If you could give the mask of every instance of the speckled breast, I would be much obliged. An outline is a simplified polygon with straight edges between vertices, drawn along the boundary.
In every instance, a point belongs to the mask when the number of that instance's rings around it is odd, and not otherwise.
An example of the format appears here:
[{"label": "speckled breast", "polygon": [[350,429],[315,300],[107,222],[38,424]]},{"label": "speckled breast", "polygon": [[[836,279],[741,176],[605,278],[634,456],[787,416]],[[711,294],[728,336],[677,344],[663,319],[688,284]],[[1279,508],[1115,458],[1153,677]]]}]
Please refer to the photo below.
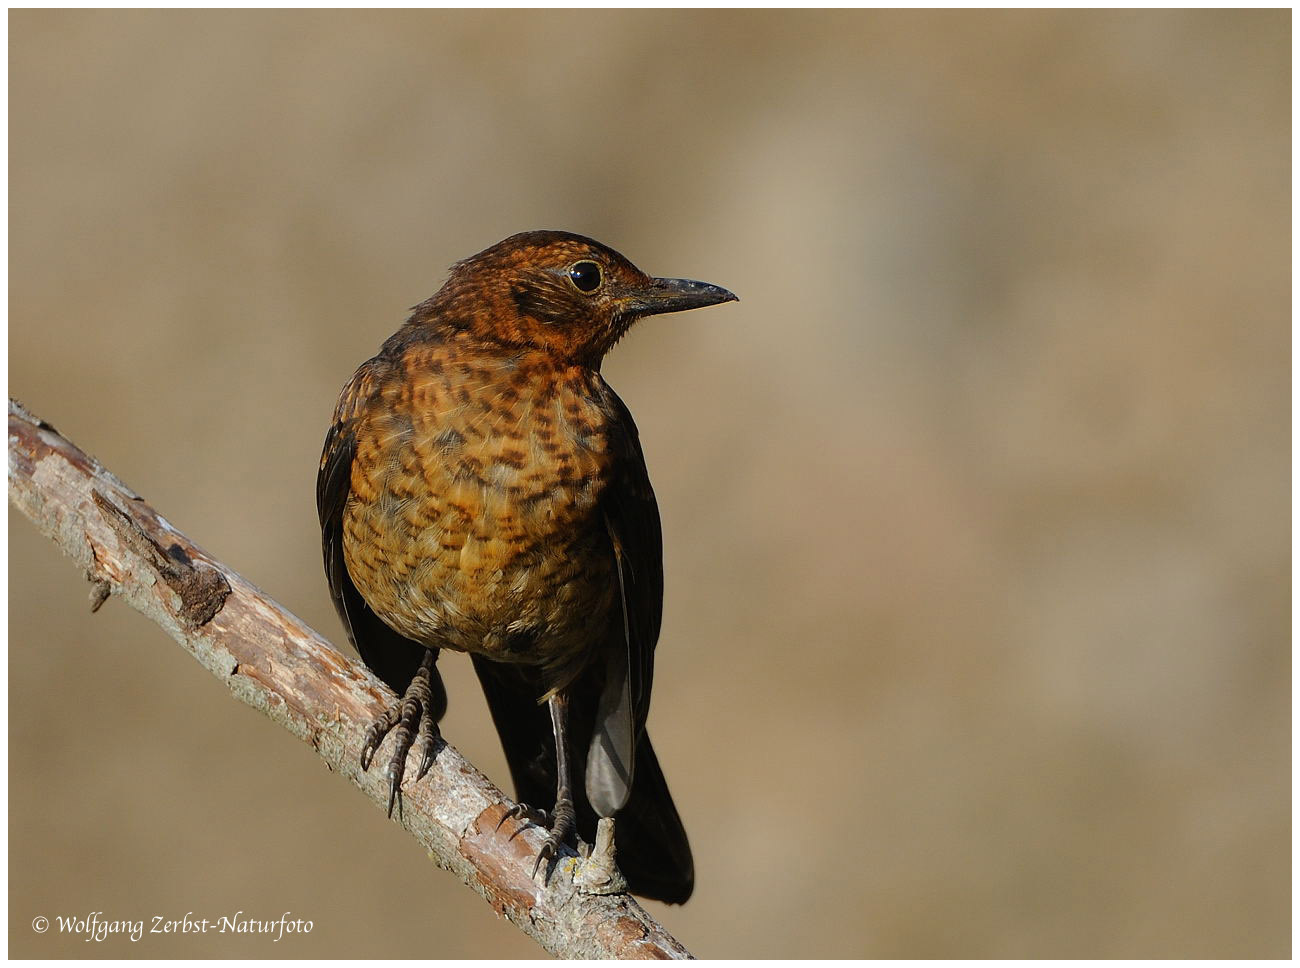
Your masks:
[{"label": "speckled breast", "polygon": [[617,578],[599,501],[610,468],[609,416],[600,409],[591,371],[523,360],[450,361],[431,349],[409,351],[381,387],[362,419],[343,521],[344,557],[350,576],[370,608],[399,633],[429,645],[482,654],[496,661],[533,663],[558,668],[577,663],[598,636],[616,596]]}]

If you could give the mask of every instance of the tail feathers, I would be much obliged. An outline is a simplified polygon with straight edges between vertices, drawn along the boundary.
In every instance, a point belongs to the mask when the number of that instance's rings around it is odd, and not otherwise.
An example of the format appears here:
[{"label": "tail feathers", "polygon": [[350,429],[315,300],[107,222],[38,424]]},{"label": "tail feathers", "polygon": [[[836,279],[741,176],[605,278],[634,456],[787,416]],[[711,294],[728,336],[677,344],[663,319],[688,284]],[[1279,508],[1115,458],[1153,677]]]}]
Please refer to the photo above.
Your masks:
[{"label": "tail feathers", "polygon": [[684,903],[692,895],[694,880],[693,859],[687,837],[648,735],[643,732],[636,749],[634,782],[628,803],[619,811],[615,824],[616,860],[633,893],[668,903]]}]

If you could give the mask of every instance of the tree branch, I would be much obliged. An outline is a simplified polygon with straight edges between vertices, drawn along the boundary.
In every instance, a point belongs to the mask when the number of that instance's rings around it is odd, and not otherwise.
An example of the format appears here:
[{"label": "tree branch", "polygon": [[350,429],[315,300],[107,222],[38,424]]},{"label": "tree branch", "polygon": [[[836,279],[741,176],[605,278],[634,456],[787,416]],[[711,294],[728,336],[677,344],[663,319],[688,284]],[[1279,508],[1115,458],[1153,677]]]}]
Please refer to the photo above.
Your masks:
[{"label": "tree branch", "polygon": [[[230,569],[211,558],[96,461],[11,399],[9,406],[9,500],[84,569],[92,584],[92,610],[113,593],[158,624],[236,695],[309,744],[333,771],[348,779],[383,810],[388,804],[382,771],[362,772],[358,755],[366,728],[392,695],[364,667],[338,652],[321,636]],[[596,896],[580,893],[572,879],[577,855],[566,851],[544,885],[529,876],[542,841],[541,830],[517,820],[496,828],[511,802],[451,746],[443,744],[430,774],[407,787],[400,816],[395,817],[443,868],[451,871],[552,954],[567,958],[690,958],[689,952],[627,895]]]}]

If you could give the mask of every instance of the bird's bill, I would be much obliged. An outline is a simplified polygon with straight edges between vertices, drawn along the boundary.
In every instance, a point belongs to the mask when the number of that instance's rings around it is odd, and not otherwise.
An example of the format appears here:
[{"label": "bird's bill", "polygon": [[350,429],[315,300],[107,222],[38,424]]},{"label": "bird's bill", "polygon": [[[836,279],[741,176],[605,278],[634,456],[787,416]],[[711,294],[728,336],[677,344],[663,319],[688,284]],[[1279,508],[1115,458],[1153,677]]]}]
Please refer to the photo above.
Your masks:
[{"label": "bird's bill", "polygon": [[656,278],[651,280],[650,285],[634,295],[631,301],[638,315],[651,315],[683,311],[738,300],[735,294],[719,286],[687,279]]}]

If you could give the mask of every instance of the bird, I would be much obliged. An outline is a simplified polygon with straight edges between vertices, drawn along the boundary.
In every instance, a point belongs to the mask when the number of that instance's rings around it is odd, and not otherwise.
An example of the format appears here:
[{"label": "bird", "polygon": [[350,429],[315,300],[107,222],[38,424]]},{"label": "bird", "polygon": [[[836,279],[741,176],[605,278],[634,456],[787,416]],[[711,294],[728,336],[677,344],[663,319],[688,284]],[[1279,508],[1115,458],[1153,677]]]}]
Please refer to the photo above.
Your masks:
[{"label": "bird", "polygon": [[[434,763],[448,697],[435,663],[443,649],[469,654],[506,756],[518,802],[508,816],[549,827],[533,868],[551,868],[570,839],[602,849],[601,829],[617,830],[617,867],[629,892],[670,903],[685,903],[694,889],[691,847],[646,729],[663,598],[662,526],[638,431],[630,411],[601,375],[602,360],[638,319],[735,301],[729,289],[695,280],[650,277],[606,244],[565,231],[518,233],[452,266],[443,287],[422,303],[343,388],[327,433],[318,474],[317,500],[328,589],[351,642],[364,662],[398,697],[367,729],[360,758],[366,770],[390,731],[395,743],[386,771],[390,813],[400,798],[408,751],[416,747],[416,783]],[[611,843],[601,863],[614,864]]]}]

